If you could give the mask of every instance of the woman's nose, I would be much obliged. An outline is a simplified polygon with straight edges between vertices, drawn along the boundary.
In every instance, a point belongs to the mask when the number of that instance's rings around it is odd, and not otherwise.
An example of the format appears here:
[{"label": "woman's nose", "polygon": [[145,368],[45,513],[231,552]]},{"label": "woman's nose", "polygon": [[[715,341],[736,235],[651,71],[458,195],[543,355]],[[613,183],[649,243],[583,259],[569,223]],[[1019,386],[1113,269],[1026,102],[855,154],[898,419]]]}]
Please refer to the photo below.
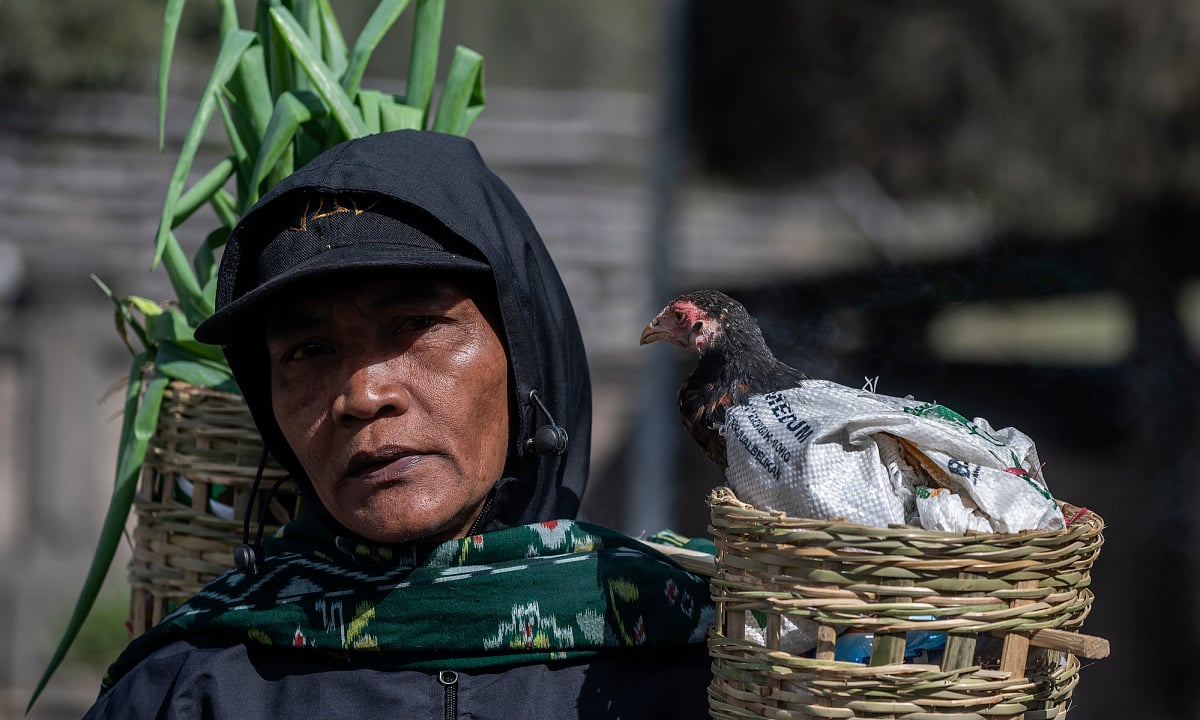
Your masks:
[{"label": "woman's nose", "polygon": [[334,413],[339,420],[368,420],[382,416],[402,414],[408,410],[411,398],[406,384],[394,364],[387,361],[380,361],[359,366],[349,371],[341,391],[334,401]]}]

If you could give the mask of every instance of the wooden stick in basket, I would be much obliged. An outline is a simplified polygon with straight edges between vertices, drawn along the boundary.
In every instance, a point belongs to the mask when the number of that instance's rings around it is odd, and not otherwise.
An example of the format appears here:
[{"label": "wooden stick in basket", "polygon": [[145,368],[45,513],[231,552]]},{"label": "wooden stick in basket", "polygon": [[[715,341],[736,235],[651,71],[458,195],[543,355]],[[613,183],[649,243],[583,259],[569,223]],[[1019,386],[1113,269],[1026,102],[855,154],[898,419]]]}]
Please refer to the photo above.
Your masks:
[{"label": "wooden stick in basket", "polygon": [[1036,631],[1029,637],[1029,645],[1047,649],[1071,652],[1077,656],[1088,659],[1101,659],[1107,657],[1110,652],[1110,645],[1108,640],[1101,637],[1074,632],[1048,628]]},{"label": "wooden stick in basket", "polygon": [[[1002,672],[1011,672],[1014,678],[1024,676],[1030,642],[1028,636],[1018,633],[1010,633],[1005,636],[1001,655],[1000,668]],[[1018,581],[1015,586],[1015,590],[1035,590],[1039,587],[1036,579]],[[1013,608],[1033,604],[1032,600],[1018,598],[1010,603]]]}]

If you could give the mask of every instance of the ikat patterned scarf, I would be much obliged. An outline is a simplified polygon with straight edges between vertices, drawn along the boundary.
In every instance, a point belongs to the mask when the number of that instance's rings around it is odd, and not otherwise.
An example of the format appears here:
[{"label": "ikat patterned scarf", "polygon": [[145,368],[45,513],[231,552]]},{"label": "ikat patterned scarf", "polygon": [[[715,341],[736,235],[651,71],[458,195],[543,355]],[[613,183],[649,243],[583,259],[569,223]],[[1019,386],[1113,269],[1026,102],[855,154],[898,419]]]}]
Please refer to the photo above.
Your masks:
[{"label": "ikat patterned scarf", "polygon": [[133,640],[104,677],[104,690],[155,650],[187,636],[281,647],[392,669],[471,669],[583,658],[630,647],[662,648],[702,642],[714,616],[706,579],[688,573],[638,541],[603,527],[565,519],[523,526],[423,547],[366,545],[335,533],[314,515],[290,523],[265,545],[269,557],[262,574],[252,577],[233,570],[219,577],[145,634]]}]

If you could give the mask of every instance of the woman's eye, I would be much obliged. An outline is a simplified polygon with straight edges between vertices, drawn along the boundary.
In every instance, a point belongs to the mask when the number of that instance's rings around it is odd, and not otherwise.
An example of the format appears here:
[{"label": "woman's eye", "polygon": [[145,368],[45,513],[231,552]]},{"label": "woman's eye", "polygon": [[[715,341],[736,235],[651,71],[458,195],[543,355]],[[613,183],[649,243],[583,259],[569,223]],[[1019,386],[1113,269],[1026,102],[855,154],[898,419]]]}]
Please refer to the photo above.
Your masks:
[{"label": "woman's eye", "polygon": [[307,341],[296,345],[286,351],[281,359],[285,362],[307,359],[319,355],[325,354],[331,351],[326,345],[317,342]]},{"label": "woman's eye", "polygon": [[396,329],[396,333],[418,331],[426,329],[437,323],[437,318],[430,316],[414,316],[405,319],[399,323]]}]

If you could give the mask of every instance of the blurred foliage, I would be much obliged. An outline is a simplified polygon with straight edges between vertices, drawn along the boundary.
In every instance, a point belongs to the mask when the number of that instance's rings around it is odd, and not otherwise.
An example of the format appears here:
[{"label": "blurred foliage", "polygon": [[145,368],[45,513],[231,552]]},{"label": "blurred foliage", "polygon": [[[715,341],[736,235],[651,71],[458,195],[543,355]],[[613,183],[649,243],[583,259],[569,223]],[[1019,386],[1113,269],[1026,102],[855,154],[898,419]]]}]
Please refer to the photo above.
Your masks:
[{"label": "blurred foliage", "polygon": [[[502,58],[488,69],[494,84],[580,89],[588,88],[651,91],[657,76],[645,70],[654,64],[658,50],[658,6],[639,0],[512,0],[482,3],[461,0],[447,5],[445,33],[484,54]],[[165,0],[125,0],[117,13],[112,4],[88,0],[3,0],[0,4],[0,91],[7,97],[32,94],[44,95],[63,90],[147,88],[153,86]],[[219,40],[217,2],[191,2],[186,8],[176,55],[186,64],[207,65]],[[372,75],[403,78],[408,64],[408,45],[403,42],[388,42],[380,46]],[[373,4],[356,0],[335,0],[332,4],[342,19],[345,32],[357,34],[373,9]],[[236,0],[243,22],[253,14],[254,0]],[[396,29],[401,38],[411,33],[411,18],[402,18]],[[443,62],[449,62],[453,47],[443,50]]]},{"label": "blurred foliage", "polygon": [[[153,82],[163,19],[163,0],[123,0],[118,13],[112,4],[85,0],[56,0],[49,2],[34,0],[8,0],[0,3],[0,90],[8,97],[30,94],[47,95],[61,91],[82,89],[148,87]],[[212,40],[218,32],[216,7],[211,3],[197,4],[197,11],[189,18],[187,37],[182,39],[182,45],[192,47]]]},{"label": "blurred foliage", "polygon": [[[70,651],[64,659],[64,664],[88,670],[91,675],[100,675],[123,649],[129,640],[129,632],[127,625],[130,609],[129,587],[122,577],[121,582],[115,582],[99,596],[87,620],[81,628]],[[65,623],[66,617],[65,613],[59,625]]]},{"label": "blurred foliage", "polygon": [[891,192],[902,197],[968,189],[1003,217],[1065,222],[1088,221],[1115,196],[1154,197],[1170,192],[1200,193],[1200,35],[1200,4],[1187,0],[1153,0],[1142,4],[1113,0],[981,0],[977,2],[924,1],[896,3],[863,1],[773,0],[741,4],[735,13],[719,0],[701,0],[693,4],[690,113],[694,146],[706,171],[746,182],[788,183],[851,166],[865,168]]}]

